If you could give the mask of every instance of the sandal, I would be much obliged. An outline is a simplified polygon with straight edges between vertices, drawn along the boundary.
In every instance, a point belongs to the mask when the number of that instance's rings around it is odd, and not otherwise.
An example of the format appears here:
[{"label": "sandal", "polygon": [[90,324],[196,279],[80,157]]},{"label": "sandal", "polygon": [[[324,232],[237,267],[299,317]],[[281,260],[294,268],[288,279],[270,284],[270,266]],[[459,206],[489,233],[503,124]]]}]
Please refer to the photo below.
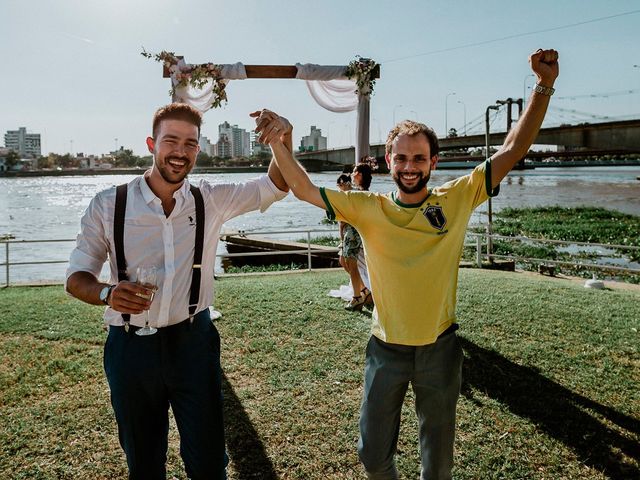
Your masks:
[{"label": "sandal", "polygon": [[360,295],[358,296],[354,296],[352,299],[344,308],[349,311],[361,311],[364,306],[365,301],[363,297]]},{"label": "sandal", "polygon": [[371,291],[366,287],[365,287],[360,291],[361,295],[364,299],[363,304],[367,305],[368,306],[373,306],[374,304]]}]

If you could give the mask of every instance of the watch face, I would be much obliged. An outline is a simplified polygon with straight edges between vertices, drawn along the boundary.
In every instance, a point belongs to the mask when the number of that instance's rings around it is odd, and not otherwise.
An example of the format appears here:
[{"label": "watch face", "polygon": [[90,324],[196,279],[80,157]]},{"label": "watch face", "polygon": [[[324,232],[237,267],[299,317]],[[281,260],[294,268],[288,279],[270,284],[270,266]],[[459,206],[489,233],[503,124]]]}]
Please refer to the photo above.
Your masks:
[{"label": "watch face", "polygon": [[99,298],[105,304],[109,293],[110,288],[111,287],[107,286],[100,291]]}]

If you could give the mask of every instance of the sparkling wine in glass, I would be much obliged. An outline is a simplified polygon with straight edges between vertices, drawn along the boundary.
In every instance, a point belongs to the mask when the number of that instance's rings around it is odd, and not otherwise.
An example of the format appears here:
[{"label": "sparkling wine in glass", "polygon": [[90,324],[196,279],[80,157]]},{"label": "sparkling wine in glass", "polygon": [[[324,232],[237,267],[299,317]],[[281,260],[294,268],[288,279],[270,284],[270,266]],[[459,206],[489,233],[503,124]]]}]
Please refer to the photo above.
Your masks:
[{"label": "sparkling wine in glass", "polygon": [[[136,271],[136,283],[151,291],[151,295],[139,294],[142,297],[152,302],[156,291],[158,287],[158,278],[157,269],[152,266],[139,266]],[[146,314],[145,326],[135,332],[138,335],[143,336],[155,334],[157,329],[149,326],[149,310],[145,310],[145,316]]]}]

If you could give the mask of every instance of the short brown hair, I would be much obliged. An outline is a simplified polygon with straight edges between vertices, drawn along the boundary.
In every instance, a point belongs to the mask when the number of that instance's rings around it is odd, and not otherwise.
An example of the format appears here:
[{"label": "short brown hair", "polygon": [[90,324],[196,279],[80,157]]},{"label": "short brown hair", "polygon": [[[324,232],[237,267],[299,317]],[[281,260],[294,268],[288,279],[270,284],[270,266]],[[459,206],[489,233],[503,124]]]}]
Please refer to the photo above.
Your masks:
[{"label": "short brown hair", "polygon": [[198,129],[198,137],[200,134],[200,130],[202,122],[202,113],[189,105],[184,103],[171,103],[160,108],[156,111],[153,118],[152,129],[153,138],[155,139],[161,121],[167,119],[173,119],[186,121],[195,125]]},{"label": "short brown hair", "polygon": [[430,155],[433,156],[439,154],[439,145],[437,136],[433,129],[421,123],[409,120],[405,120],[398,124],[390,131],[386,141],[385,150],[386,154],[391,154],[392,148],[392,144],[398,136],[403,135],[415,136],[414,135],[424,134],[429,142],[430,148]]}]

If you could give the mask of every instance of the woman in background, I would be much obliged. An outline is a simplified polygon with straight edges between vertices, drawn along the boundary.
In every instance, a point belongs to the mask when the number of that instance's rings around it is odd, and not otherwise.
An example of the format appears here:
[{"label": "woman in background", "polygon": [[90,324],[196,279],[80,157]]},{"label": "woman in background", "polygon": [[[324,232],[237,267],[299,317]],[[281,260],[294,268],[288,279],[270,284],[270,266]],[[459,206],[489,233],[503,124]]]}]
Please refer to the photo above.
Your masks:
[{"label": "woman in background", "polygon": [[[354,227],[344,222],[339,222],[341,241],[339,256],[340,265],[346,270],[350,277],[353,294],[352,298],[344,308],[351,311],[359,311],[366,305],[372,305],[372,296],[368,285],[368,277],[364,260],[364,252],[360,235]],[[369,190],[372,178],[372,167],[367,163],[359,163],[354,168],[350,178],[345,174],[341,175],[337,181],[338,188],[343,191],[351,190],[352,185],[359,190]],[[363,277],[367,280],[366,284]]]}]

